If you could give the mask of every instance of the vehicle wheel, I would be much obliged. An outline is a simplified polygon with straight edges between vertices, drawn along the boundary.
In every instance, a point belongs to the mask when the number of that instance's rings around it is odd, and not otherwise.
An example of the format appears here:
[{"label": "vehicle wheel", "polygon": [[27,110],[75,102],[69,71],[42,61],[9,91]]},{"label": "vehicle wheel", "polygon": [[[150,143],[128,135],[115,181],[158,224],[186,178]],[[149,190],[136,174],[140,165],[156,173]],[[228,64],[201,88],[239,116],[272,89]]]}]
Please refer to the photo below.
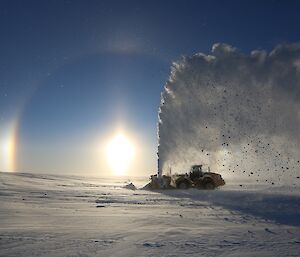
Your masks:
[{"label": "vehicle wheel", "polygon": [[189,183],[185,181],[182,181],[177,184],[177,188],[182,189],[188,189],[189,187]]},{"label": "vehicle wheel", "polygon": [[211,182],[207,182],[204,186],[205,189],[209,190],[213,190],[215,187],[215,185]]}]

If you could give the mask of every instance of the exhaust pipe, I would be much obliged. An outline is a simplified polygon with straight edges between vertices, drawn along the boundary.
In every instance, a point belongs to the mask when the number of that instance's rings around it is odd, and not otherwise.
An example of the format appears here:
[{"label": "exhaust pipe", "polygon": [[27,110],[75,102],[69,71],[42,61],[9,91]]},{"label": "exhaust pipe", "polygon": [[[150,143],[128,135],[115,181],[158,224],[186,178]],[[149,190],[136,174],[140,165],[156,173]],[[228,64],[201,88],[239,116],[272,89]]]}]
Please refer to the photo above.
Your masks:
[{"label": "exhaust pipe", "polygon": [[159,153],[157,153],[157,158],[158,156],[157,163],[157,170],[158,168],[157,177],[160,179],[162,176],[162,171],[160,163]]}]

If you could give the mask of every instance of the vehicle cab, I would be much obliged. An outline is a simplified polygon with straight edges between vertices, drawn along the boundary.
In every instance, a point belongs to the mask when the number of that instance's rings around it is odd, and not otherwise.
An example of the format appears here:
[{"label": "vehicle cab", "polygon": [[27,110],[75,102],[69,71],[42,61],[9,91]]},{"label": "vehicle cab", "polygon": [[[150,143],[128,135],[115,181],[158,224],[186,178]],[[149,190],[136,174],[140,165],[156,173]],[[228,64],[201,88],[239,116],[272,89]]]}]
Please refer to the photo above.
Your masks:
[{"label": "vehicle cab", "polygon": [[202,166],[204,165],[193,165],[190,170],[190,179],[192,180],[197,179],[203,177],[204,173],[202,169]]}]

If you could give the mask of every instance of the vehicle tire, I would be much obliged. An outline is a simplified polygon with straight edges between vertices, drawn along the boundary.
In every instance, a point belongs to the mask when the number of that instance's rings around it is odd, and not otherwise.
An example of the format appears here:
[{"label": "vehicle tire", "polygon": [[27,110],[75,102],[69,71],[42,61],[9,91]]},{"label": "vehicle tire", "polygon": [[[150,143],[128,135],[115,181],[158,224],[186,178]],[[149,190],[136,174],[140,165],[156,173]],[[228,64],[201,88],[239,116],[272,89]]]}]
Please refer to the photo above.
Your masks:
[{"label": "vehicle tire", "polygon": [[189,184],[187,181],[180,181],[179,183],[178,181],[177,188],[180,189],[188,189],[190,185]]},{"label": "vehicle tire", "polygon": [[204,188],[207,190],[211,190],[215,189],[215,185],[211,182],[208,182],[204,184]]}]

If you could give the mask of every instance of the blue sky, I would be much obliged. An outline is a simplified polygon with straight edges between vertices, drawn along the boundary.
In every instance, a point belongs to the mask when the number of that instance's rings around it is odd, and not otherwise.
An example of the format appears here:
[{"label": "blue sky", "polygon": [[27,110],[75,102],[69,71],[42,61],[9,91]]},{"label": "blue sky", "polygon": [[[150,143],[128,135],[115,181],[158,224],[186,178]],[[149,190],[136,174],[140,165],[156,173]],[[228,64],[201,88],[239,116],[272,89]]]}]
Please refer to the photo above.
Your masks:
[{"label": "blue sky", "polygon": [[182,55],[189,55],[199,52],[209,53],[213,43],[220,42],[231,44],[246,53],[254,49],[263,49],[270,50],[278,44],[286,42],[299,42],[300,36],[300,1],[124,1],[3,1],[0,4],[0,130],[3,135],[9,124],[18,120],[16,170],[24,171],[106,175],[105,161],[97,150],[108,137],[120,126],[129,133],[141,151],[128,174],[149,174],[156,169],[156,131],[157,113],[160,101],[160,94],[169,75],[171,63]]}]

